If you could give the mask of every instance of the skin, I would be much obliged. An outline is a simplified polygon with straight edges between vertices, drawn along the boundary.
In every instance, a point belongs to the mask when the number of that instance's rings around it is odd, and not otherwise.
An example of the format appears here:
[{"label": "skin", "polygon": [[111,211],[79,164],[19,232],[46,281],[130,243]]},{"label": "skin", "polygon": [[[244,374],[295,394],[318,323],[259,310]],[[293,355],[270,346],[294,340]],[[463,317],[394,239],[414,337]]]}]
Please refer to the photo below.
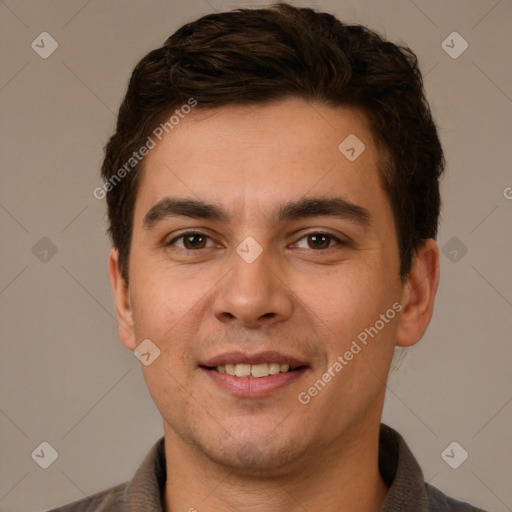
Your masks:
[{"label": "skin", "polygon": [[[128,285],[121,276],[117,250],[111,249],[109,273],[115,300],[120,340],[130,351],[148,337],[162,352],[150,366],[141,365],[148,388],[163,418],[168,476],[164,497],[165,510],[232,511],[379,511],[387,490],[378,470],[378,435],[387,378],[395,346],[409,347],[420,340],[430,321],[439,278],[439,251],[432,238],[421,243],[406,281],[400,280],[398,242],[390,205],[377,176],[379,156],[365,117],[359,111],[291,98],[263,106],[241,106],[191,113],[146,157],[145,168],[136,199]],[[251,353],[275,349],[307,362],[308,368],[297,380],[265,397],[235,397],[208,378],[198,366],[205,359],[233,350]],[[306,197],[340,197],[368,211],[369,223],[328,216],[306,217],[277,222],[273,214],[277,206]],[[365,328],[372,326],[396,302],[404,308],[305,406],[296,398],[319,379]],[[165,197],[201,200],[224,207],[230,222],[181,216],[168,217],[147,228],[143,222],[148,210]],[[337,148],[349,134],[355,134],[367,147],[352,163]],[[264,251],[254,262],[248,264],[235,250],[248,235],[254,238]],[[193,228],[207,236],[174,240]],[[346,244],[328,237],[319,249],[314,234],[330,234]]]}]

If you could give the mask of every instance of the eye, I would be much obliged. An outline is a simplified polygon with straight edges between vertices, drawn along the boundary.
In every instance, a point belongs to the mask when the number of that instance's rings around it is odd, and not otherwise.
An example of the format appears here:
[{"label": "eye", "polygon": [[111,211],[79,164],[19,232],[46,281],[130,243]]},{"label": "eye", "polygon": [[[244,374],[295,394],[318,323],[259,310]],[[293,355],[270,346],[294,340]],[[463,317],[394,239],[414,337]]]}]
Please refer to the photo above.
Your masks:
[{"label": "eye", "polygon": [[[336,237],[327,233],[317,232],[313,232],[315,233],[310,233],[302,237],[297,243],[300,248],[323,249],[327,249],[332,247],[331,242],[333,241],[337,243],[333,245],[346,245]],[[301,240],[306,240],[307,247],[301,247],[300,244]]]},{"label": "eye", "polygon": [[[210,248],[215,245],[209,236],[200,232],[186,232],[177,237],[176,237],[166,244],[168,246],[175,246],[181,249],[191,251],[201,249]],[[325,250],[337,245],[347,245],[345,243],[335,236],[328,233],[314,232],[301,237],[296,244],[299,248],[308,249]],[[301,246],[301,243],[304,244],[303,239],[308,246]],[[212,243],[208,246],[208,242]]]},{"label": "eye", "polygon": [[[208,239],[211,241],[210,237],[203,233],[197,232],[187,232],[175,238],[166,244],[168,246],[175,245],[181,249],[187,250],[191,250],[207,248],[206,244]],[[182,240],[182,245],[175,243],[180,240]]]}]

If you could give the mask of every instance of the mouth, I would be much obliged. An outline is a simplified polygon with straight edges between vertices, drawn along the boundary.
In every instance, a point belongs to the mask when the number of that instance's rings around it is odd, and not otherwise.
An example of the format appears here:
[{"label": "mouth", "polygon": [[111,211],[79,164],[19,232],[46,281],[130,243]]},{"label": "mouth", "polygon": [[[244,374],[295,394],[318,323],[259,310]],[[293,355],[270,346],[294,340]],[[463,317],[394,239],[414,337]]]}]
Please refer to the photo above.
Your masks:
[{"label": "mouth", "polygon": [[303,366],[298,366],[292,367],[288,364],[282,364],[274,362],[272,363],[263,363],[254,365],[242,363],[219,365],[215,367],[205,367],[206,369],[216,371],[219,373],[234,376],[241,378],[262,378],[281,373],[287,373],[299,370]]},{"label": "mouth", "polygon": [[268,395],[281,388],[295,381],[309,369],[308,364],[294,357],[274,351],[267,351],[251,355],[240,352],[232,352],[220,355],[199,365],[200,369],[208,375],[215,383],[236,396],[256,397]]}]

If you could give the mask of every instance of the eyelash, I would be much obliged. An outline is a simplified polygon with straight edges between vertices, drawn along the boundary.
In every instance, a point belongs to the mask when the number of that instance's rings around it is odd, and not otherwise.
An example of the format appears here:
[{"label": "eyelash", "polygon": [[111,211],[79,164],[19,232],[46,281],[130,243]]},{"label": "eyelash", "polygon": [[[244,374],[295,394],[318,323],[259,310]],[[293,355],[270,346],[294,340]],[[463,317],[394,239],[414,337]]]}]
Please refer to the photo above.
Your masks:
[{"label": "eyelash", "polygon": [[[325,251],[333,248],[337,245],[344,246],[348,246],[350,242],[343,241],[338,238],[330,233],[326,232],[318,231],[313,231],[303,235],[298,241],[300,241],[309,236],[316,235],[320,235],[325,236],[336,242],[335,246],[328,247],[324,249],[316,249],[316,251]],[[190,236],[196,236],[198,235],[213,240],[210,236],[200,231],[188,231],[176,237],[172,239],[172,240],[165,244],[167,247],[171,246],[178,240],[183,239]],[[196,252],[202,249],[207,249],[205,248],[196,249],[178,248],[181,250],[189,252]]]}]

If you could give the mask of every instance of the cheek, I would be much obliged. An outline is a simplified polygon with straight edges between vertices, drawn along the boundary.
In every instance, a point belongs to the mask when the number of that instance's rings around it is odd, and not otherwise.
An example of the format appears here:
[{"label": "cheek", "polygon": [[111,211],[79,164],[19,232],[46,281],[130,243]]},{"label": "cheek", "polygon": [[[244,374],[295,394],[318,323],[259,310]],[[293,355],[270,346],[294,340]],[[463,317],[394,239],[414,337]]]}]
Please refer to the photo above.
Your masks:
[{"label": "cheek", "polygon": [[176,336],[177,328],[181,321],[189,316],[193,316],[201,307],[204,299],[203,286],[200,278],[189,278],[183,279],[178,272],[167,272],[162,269],[155,272],[146,271],[138,273],[132,283],[134,290],[132,304],[135,328],[138,339],[143,338],[148,338],[166,342]]},{"label": "cheek", "polygon": [[395,287],[385,276],[380,265],[376,265],[372,268],[367,265],[363,266],[355,263],[343,266],[321,279],[312,280],[308,278],[302,280],[296,284],[299,297],[311,314],[312,319],[321,331],[326,333],[328,343],[336,345],[349,342],[367,327],[374,324],[381,314],[391,307],[395,295],[393,291]]},{"label": "cheek", "polygon": [[166,278],[164,274],[159,274],[161,278],[155,279],[148,275],[146,279],[137,281],[144,284],[137,287],[137,297],[133,305],[134,315],[134,327],[138,340],[150,339],[160,350],[158,357],[149,366],[141,365],[148,389],[156,405],[166,420],[171,422],[194,405],[190,396],[186,391],[195,368],[192,364],[194,344],[192,342],[199,326],[198,317],[204,314],[204,296],[197,292],[195,287],[188,288],[177,280]]},{"label": "cheek", "polygon": [[[306,293],[302,290],[303,301],[307,309],[311,311],[310,320],[315,324],[314,328],[321,338],[320,342],[324,346],[327,356],[326,366],[320,370],[321,374],[331,369],[335,376],[330,378],[329,391],[322,394],[319,404],[325,401],[324,406],[326,411],[330,411],[344,404],[345,414],[363,414],[364,406],[381,395],[393,352],[397,315],[393,305],[399,297],[395,280],[383,274],[379,264],[372,269],[368,266],[344,270],[324,280],[324,285]],[[381,315],[385,316],[385,321],[381,319]],[[337,361],[338,367],[332,367]],[[357,396],[360,400],[351,400]]]},{"label": "cheek", "polygon": [[203,315],[207,304],[203,295],[196,291],[199,287],[182,284],[174,278],[170,280],[160,273],[160,279],[155,279],[148,275],[137,288],[137,295],[133,305],[134,315],[134,327],[138,342],[149,338],[158,348],[160,352],[158,358],[149,366],[142,365],[145,380],[156,403],[163,406],[171,396],[177,396],[186,385],[195,367],[192,366],[194,345],[193,340],[200,324],[198,318]]}]

